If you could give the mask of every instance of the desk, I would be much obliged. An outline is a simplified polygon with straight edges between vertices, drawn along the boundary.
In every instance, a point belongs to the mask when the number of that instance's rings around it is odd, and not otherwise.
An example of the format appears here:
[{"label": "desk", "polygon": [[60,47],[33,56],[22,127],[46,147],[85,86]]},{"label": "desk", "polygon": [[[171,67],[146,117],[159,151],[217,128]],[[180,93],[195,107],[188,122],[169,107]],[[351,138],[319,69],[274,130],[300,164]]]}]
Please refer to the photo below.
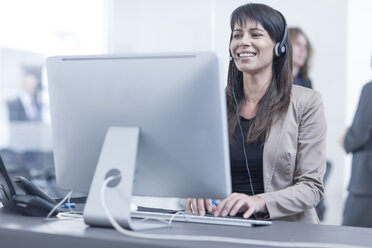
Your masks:
[{"label": "desk", "polygon": [[[23,216],[8,212],[6,209],[0,208],[0,247],[13,248],[25,247],[30,248],[50,247],[61,248],[81,248],[86,247],[93,248],[136,247],[134,248],[151,247],[224,247],[258,247],[256,246],[238,245],[222,243],[208,242],[195,242],[139,239],[125,236],[109,228],[99,228],[86,226],[82,219],[72,220],[50,221],[43,221],[42,218]],[[273,225],[260,227],[246,228],[189,223],[174,222],[171,229],[160,229],[145,232],[164,234],[180,234],[209,235],[263,240],[291,242],[289,241],[312,242],[333,243],[358,245],[368,247],[372,247],[372,228],[363,228],[309,224],[273,221]]]}]

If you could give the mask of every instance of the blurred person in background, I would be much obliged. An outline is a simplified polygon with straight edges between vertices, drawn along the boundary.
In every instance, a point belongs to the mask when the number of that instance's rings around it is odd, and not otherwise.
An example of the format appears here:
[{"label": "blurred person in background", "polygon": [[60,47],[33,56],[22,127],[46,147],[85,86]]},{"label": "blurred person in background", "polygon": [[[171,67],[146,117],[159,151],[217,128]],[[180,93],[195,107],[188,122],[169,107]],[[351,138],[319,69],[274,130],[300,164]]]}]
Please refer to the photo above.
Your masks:
[{"label": "blurred person in background", "polygon": [[14,121],[41,121],[42,114],[41,105],[39,97],[39,87],[40,83],[38,77],[31,73],[26,73],[23,78],[21,84],[21,90],[18,96],[14,99],[7,102],[8,111],[9,115],[9,121],[13,122]]},{"label": "blurred person in background", "polygon": [[352,160],[351,175],[348,188],[349,193],[344,207],[343,218],[343,225],[349,226],[372,227],[372,151],[372,81],[366,84],[365,84],[361,92],[357,108],[351,127],[347,128],[344,135],[340,139],[340,145],[348,153],[352,153]]},{"label": "blurred person in background", "polygon": [[292,58],[292,63],[293,71],[292,71],[294,79],[294,84],[302,86],[309,88],[312,88],[312,84],[308,74],[309,72],[309,65],[312,53],[312,47],[307,37],[301,29],[297,27],[290,27],[288,31],[292,46],[293,51]]}]

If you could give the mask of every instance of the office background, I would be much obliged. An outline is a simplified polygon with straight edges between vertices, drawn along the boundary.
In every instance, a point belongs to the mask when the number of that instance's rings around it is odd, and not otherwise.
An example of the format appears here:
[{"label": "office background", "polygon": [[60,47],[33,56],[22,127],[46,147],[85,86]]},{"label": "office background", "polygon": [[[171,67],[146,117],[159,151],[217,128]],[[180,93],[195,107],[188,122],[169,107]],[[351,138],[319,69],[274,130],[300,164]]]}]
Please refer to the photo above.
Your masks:
[{"label": "office background", "polygon": [[[47,85],[43,61],[47,56],[66,54],[88,54],[138,52],[187,52],[207,50],[217,51],[221,54],[223,72],[226,76],[228,60],[228,44],[230,32],[229,17],[233,9],[248,1],[234,0],[227,1],[221,0],[98,0],[36,0],[32,1],[22,0],[7,1],[0,0],[0,148],[10,147],[12,125],[8,123],[6,101],[15,97],[19,93],[22,76],[26,68],[40,68],[40,98],[42,105],[43,122],[47,135],[49,123]],[[310,74],[315,89],[321,92],[324,101],[328,125],[327,156],[333,165],[326,187],[326,201],[327,210],[324,224],[340,224],[350,169],[350,157],[346,156],[337,141],[352,120],[362,85],[371,79],[372,34],[369,30],[369,25],[372,21],[372,2],[368,0],[267,0],[254,2],[265,3],[279,10],[285,15],[288,25],[301,27],[309,37],[314,49],[314,53]],[[51,142],[41,134],[38,143],[46,143],[44,147],[51,146]],[[33,148],[31,143],[26,149],[42,149],[37,145]]]}]

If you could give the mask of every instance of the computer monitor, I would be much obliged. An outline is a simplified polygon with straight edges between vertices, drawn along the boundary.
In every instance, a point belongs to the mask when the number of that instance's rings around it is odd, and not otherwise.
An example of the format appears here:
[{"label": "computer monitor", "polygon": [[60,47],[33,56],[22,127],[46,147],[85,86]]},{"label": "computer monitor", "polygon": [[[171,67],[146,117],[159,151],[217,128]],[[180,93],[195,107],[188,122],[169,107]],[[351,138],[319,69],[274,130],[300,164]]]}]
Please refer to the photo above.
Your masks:
[{"label": "computer monitor", "polygon": [[218,56],[211,51],[186,54],[138,54],[83,56],[60,56],[48,58],[46,62],[50,99],[50,106],[57,184],[61,189],[88,192],[108,128],[112,126],[127,127],[136,126],[140,128],[136,166],[133,188],[133,195],[168,197],[213,197],[219,199],[226,197],[231,193],[231,184],[226,106],[224,87],[220,74]]}]

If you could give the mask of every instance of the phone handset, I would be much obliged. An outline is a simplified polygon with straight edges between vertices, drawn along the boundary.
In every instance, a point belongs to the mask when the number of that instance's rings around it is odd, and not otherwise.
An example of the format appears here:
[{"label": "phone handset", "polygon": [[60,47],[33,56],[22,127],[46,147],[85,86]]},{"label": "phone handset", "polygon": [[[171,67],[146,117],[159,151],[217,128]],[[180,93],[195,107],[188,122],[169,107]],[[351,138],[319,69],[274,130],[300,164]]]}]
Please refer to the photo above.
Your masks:
[{"label": "phone handset", "polygon": [[56,204],[56,202],[50,197],[39,189],[31,182],[27,179],[21,176],[18,176],[14,177],[14,182],[25,194],[38,196],[39,197],[53,204]]}]

